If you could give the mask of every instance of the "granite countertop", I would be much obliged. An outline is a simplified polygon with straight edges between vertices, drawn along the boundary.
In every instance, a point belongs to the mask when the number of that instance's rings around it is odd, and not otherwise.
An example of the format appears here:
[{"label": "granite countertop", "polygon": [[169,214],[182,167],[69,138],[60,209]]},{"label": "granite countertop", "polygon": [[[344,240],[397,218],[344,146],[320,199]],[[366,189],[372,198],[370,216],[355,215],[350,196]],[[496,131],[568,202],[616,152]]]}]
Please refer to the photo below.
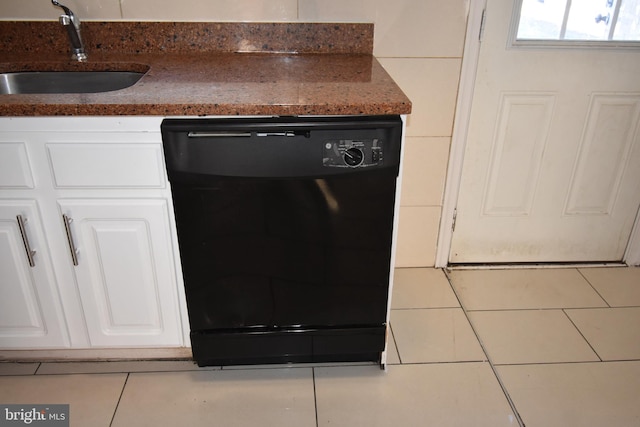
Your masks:
[{"label": "granite countertop", "polygon": [[172,23],[84,22],[82,28],[89,59],[86,63],[71,62],[66,35],[58,22],[0,22],[0,72],[60,70],[125,70],[147,72],[140,81],[129,88],[110,92],[83,94],[0,95],[0,116],[118,115],[202,116],[207,115],[296,115],[407,114],[411,112],[411,102],[372,55],[373,24],[234,23]]}]

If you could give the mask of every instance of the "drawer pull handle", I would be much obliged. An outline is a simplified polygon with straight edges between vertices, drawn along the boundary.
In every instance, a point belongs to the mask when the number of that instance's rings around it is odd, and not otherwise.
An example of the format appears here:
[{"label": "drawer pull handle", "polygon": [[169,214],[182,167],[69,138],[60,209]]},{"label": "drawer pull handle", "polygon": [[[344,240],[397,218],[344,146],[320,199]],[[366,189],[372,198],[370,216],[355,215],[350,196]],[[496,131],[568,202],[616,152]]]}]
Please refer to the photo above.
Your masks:
[{"label": "drawer pull handle", "polygon": [[17,221],[18,225],[22,238],[28,261],[30,267],[35,267],[34,255],[36,254],[36,251],[31,249],[31,248],[26,231],[25,225],[28,220],[21,215],[17,215]]},{"label": "drawer pull handle", "polygon": [[79,266],[78,259],[78,251],[74,243],[71,229],[70,225],[73,219],[65,214],[63,214],[63,220],[67,237],[68,242],[71,254],[72,261],[74,266]]},{"label": "drawer pull handle", "polygon": [[250,137],[252,136],[251,132],[204,132],[192,131],[188,133],[188,138],[224,138],[245,137]]}]

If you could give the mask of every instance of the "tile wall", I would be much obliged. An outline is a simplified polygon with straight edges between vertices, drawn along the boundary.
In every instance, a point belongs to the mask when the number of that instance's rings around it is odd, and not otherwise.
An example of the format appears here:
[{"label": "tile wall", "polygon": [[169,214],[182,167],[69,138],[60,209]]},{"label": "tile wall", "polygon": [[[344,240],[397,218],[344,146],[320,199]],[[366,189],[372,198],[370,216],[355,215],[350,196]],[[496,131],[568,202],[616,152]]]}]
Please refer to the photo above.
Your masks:
[{"label": "tile wall", "polygon": [[[375,38],[374,53],[413,102],[413,114],[409,116],[401,206],[397,265],[401,267],[433,266],[442,204],[444,184],[451,138],[469,0],[268,0],[65,0],[62,2],[83,18],[89,20],[204,21],[375,22]],[[55,20],[60,11],[45,0],[0,1],[0,20]]]}]

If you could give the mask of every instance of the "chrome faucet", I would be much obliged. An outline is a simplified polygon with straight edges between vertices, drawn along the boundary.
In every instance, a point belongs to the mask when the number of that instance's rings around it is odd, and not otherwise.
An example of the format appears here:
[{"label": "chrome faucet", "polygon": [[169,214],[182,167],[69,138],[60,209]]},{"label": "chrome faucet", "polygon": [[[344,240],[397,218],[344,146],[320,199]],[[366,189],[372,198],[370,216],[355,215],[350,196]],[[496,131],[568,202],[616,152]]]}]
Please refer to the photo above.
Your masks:
[{"label": "chrome faucet", "polygon": [[69,8],[61,4],[56,0],[51,0],[52,4],[63,9],[64,14],[59,17],[59,21],[67,30],[72,52],[72,59],[82,62],[87,60],[87,54],[86,54],[81,36],[80,21]]}]

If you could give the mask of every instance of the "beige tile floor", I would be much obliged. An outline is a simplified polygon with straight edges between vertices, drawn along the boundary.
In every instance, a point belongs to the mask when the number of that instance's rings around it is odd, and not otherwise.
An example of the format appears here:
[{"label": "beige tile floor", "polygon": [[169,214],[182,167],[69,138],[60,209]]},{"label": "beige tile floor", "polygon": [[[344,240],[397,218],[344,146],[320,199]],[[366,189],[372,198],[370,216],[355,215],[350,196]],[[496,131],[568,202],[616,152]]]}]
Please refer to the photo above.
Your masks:
[{"label": "beige tile floor", "polygon": [[466,270],[397,269],[391,319],[391,334],[387,372],[369,364],[224,367],[199,368],[187,361],[0,363],[0,403],[70,403],[72,426],[259,426],[296,427],[343,426],[347,427],[474,426],[640,426],[640,268],[567,268],[561,269]]}]

